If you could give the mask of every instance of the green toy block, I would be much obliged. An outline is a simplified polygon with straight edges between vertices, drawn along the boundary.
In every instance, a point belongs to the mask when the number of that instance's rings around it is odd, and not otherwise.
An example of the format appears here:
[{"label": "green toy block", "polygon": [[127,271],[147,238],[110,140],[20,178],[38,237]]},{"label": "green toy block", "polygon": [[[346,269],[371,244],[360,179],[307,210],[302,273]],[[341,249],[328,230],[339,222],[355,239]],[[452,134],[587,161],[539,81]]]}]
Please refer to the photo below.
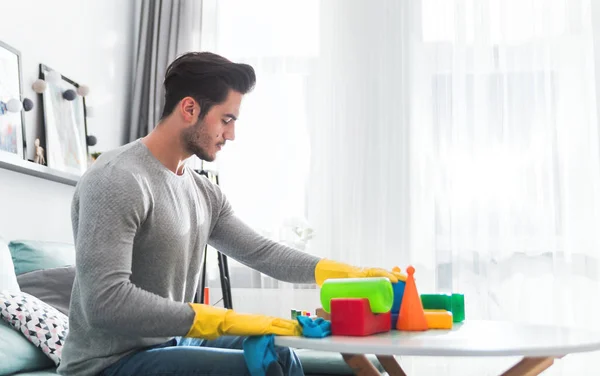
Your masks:
[{"label": "green toy block", "polygon": [[461,322],[465,320],[464,295],[462,294],[422,294],[421,298],[423,309],[443,309],[452,312],[453,316],[453,322],[456,323]]},{"label": "green toy block", "polygon": [[452,294],[451,301],[452,301],[451,306],[452,304],[453,321],[454,323],[461,322],[465,320],[465,314],[464,295],[462,294]]},{"label": "green toy block", "polygon": [[424,309],[440,309],[450,311],[452,311],[452,299],[450,294],[421,294],[421,301]]}]

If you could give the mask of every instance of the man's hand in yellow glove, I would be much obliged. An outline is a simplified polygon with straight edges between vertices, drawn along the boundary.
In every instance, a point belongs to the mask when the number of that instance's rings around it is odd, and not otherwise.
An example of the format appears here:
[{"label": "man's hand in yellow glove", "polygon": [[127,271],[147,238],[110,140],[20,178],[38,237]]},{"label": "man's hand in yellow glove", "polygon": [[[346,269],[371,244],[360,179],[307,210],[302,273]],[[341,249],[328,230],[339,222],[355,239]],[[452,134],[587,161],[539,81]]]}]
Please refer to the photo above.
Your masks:
[{"label": "man's hand in yellow glove", "polygon": [[379,268],[360,268],[327,259],[323,259],[317,263],[315,270],[315,278],[317,285],[321,286],[326,279],[337,278],[354,278],[377,277],[388,277],[392,283],[398,282],[398,279],[405,280],[406,276],[400,273],[399,269],[392,271]]},{"label": "man's hand in yellow glove", "polygon": [[203,304],[189,303],[195,313],[194,323],[186,336],[191,337],[209,339],[214,339],[222,335],[236,335],[241,336],[264,335],[271,334],[283,336],[300,336],[302,333],[302,329],[297,321],[262,315],[248,314],[241,314],[237,313],[232,310]]}]

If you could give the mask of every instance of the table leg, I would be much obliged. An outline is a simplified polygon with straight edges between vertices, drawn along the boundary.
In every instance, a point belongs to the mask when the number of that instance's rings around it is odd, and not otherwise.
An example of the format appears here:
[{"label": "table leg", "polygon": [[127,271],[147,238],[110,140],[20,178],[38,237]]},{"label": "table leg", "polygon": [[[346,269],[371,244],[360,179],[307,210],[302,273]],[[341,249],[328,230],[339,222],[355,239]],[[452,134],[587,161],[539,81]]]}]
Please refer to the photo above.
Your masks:
[{"label": "table leg", "polygon": [[369,360],[365,355],[361,354],[341,354],[344,360],[350,367],[353,371],[355,375],[360,376],[380,376],[381,374]]},{"label": "table leg", "polygon": [[[362,376],[381,375],[378,371],[368,359],[365,355],[355,354],[342,354],[343,357],[346,363],[352,368],[356,375]],[[402,369],[400,365],[393,356],[377,356],[378,360],[389,376],[406,376],[406,373]],[[331,320],[330,314],[324,311],[323,308],[316,308],[316,316],[327,320]]]},{"label": "table leg", "polygon": [[525,357],[513,367],[501,374],[501,376],[534,376],[538,375],[552,365],[554,361],[554,357]]},{"label": "table leg", "polygon": [[[342,354],[343,359],[350,367],[357,376],[379,376],[380,374],[378,370],[374,366],[368,359],[365,355],[361,354]],[[331,320],[330,314],[324,311],[323,308],[316,308],[316,316],[322,318],[326,320]]]},{"label": "table leg", "polygon": [[[380,375],[379,371],[376,368],[365,355],[359,354],[342,354],[343,359],[350,367],[357,376],[371,376]],[[377,358],[380,363],[389,376],[407,376],[394,356],[377,356]]]},{"label": "table leg", "polygon": [[386,356],[378,355],[377,358],[380,363],[389,376],[407,376],[406,374],[399,364],[394,356]]}]

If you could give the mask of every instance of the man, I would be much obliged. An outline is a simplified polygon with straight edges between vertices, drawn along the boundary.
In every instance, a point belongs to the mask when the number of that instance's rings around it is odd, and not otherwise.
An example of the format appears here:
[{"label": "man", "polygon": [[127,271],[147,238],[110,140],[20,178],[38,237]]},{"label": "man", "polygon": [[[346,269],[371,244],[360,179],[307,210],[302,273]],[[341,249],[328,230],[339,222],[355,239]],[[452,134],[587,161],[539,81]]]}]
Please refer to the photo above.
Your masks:
[{"label": "man", "polygon": [[[207,242],[231,258],[270,276],[287,282],[320,284],[327,278],[385,276],[396,282],[396,275],[381,269],[362,269],[305,254],[262,237],[238,219],[219,188],[186,166],[185,162],[192,154],[211,162],[227,141],[234,141],[236,124],[243,95],[251,91],[255,83],[255,72],[249,65],[235,63],[212,53],[187,53],[171,63],[165,74],[165,105],[160,122],[148,136],[103,154],[82,177],[75,191],[72,206],[72,220],[76,250],[76,274],[70,308],[70,331],[63,352],[59,373],[67,375],[150,375],[177,374],[248,375],[242,349],[243,336],[272,334],[279,335],[301,335],[298,322],[263,315],[243,314],[217,307],[192,303],[199,281],[202,250]],[[295,354],[288,348],[277,348],[278,362],[286,374],[300,375],[304,372]]]}]

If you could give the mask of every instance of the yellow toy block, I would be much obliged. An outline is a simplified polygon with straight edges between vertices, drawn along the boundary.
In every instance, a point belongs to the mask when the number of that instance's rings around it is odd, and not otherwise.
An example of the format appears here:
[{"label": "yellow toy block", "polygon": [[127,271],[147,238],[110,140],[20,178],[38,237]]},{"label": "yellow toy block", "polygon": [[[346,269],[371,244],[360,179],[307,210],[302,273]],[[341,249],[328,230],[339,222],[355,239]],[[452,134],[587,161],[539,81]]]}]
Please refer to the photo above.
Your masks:
[{"label": "yellow toy block", "polygon": [[453,325],[453,317],[452,312],[445,310],[424,310],[427,323],[429,329],[451,329]]}]

